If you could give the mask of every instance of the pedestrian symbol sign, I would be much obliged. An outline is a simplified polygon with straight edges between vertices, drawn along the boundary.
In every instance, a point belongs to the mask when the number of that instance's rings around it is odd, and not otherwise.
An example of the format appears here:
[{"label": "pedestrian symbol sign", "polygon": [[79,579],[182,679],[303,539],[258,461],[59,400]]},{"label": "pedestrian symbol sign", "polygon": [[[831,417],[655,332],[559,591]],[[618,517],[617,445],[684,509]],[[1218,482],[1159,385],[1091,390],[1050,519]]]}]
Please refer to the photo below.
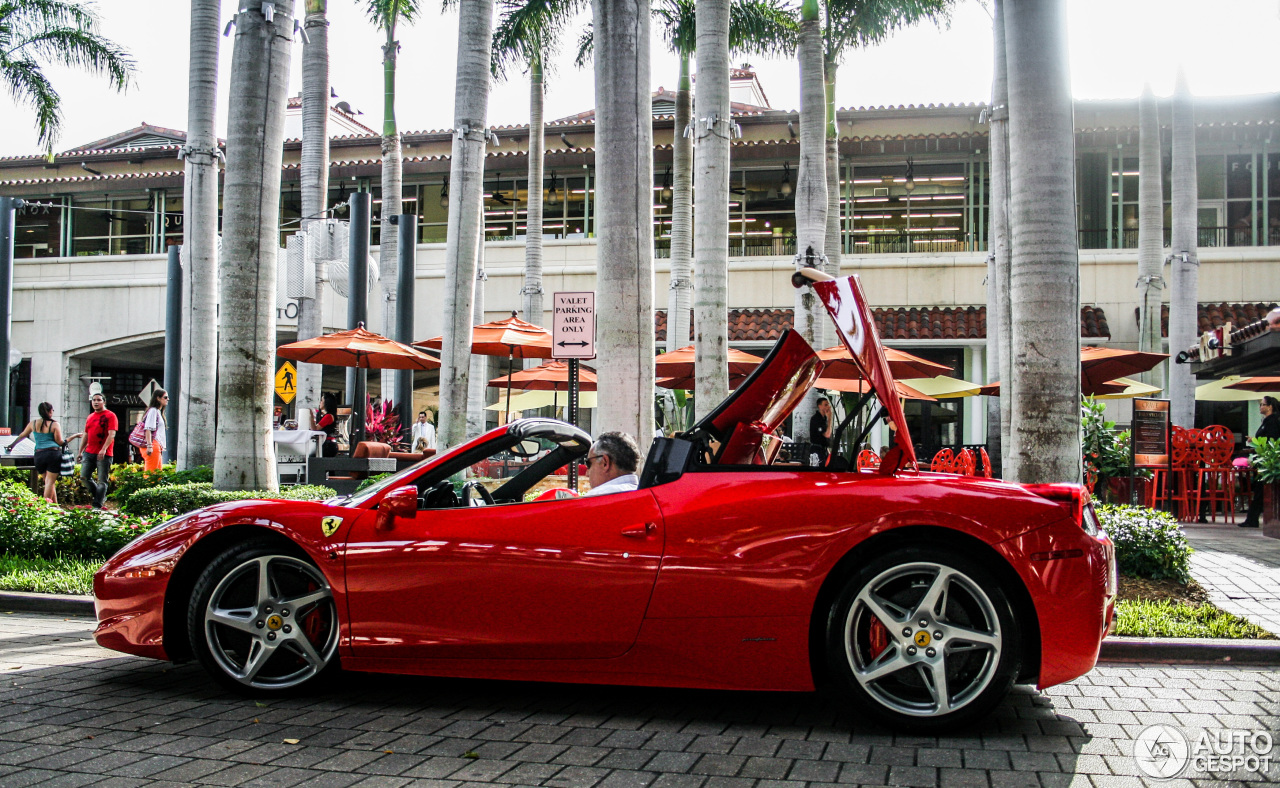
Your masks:
[{"label": "pedestrian symbol sign", "polygon": [[275,378],[275,391],[278,397],[286,404],[292,402],[296,395],[296,369],[292,363],[286,361],[277,371]]}]

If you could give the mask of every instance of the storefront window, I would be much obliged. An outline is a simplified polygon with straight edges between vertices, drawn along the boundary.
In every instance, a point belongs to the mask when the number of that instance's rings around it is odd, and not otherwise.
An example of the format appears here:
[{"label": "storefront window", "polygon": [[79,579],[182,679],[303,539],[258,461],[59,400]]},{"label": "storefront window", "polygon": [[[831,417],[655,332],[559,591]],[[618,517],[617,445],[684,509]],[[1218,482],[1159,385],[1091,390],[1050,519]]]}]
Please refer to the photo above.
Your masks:
[{"label": "storefront window", "polygon": [[31,200],[22,208],[16,211],[16,222],[14,242],[14,254],[16,258],[34,258],[61,256],[61,239],[64,211],[61,198],[48,197]]},{"label": "storefront window", "polygon": [[912,189],[907,188],[908,163],[874,166],[856,166],[853,173],[852,238],[852,253],[891,253],[964,251],[969,243],[965,222],[969,189],[965,163],[939,164],[913,162],[910,167]]},{"label": "storefront window", "polygon": [[154,206],[148,197],[118,198],[104,196],[96,200],[90,197],[76,198],[73,204],[76,208],[73,221],[72,256],[95,255],[146,254],[153,251],[153,232]]}]

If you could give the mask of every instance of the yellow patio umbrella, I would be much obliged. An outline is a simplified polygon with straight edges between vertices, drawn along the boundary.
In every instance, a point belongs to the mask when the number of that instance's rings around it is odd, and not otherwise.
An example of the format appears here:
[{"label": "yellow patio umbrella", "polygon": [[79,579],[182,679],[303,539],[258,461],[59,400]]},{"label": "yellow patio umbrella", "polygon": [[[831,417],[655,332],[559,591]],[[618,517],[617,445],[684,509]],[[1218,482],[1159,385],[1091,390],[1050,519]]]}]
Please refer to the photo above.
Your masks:
[{"label": "yellow patio umbrella", "polygon": [[976,383],[944,375],[940,375],[930,378],[911,378],[903,381],[913,389],[937,399],[957,398],[975,396],[980,393],[981,384]]},{"label": "yellow patio umbrella", "polygon": [[[558,405],[562,406],[566,404],[565,399],[561,398],[558,403],[553,403],[553,398],[556,392],[543,390],[531,390],[523,393],[510,396],[510,411],[523,411]],[[595,408],[597,404],[597,395],[595,391],[585,392],[579,392],[579,408]],[[504,400],[485,407],[485,410],[502,411],[509,406]]]},{"label": "yellow patio umbrella", "polygon": [[1095,395],[1094,399],[1123,399],[1152,396],[1161,392],[1161,388],[1124,377],[1120,377],[1111,382],[1126,385],[1125,390],[1116,393]]},{"label": "yellow patio umbrella", "polygon": [[1230,384],[1244,380],[1244,376],[1228,376],[1221,379],[1197,386],[1195,390],[1195,400],[1200,401],[1234,402],[1259,400],[1265,395],[1264,393],[1226,388]]}]

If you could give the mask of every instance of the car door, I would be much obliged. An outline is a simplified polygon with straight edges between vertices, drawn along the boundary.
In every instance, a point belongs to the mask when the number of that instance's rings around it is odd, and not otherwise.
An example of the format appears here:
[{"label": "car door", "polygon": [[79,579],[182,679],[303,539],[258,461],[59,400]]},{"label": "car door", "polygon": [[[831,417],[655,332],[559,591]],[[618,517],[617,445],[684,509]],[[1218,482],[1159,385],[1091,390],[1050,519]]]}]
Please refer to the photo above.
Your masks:
[{"label": "car door", "polygon": [[418,511],[413,518],[396,518],[391,529],[379,530],[373,516],[354,523],[348,545],[346,566],[350,622],[355,655],[370,657],[461,658],[609,658],[624,654],[634,643],[652,593],[662,553],[665,530],[654,496],[648,489],[612,495],[490,506]]}]

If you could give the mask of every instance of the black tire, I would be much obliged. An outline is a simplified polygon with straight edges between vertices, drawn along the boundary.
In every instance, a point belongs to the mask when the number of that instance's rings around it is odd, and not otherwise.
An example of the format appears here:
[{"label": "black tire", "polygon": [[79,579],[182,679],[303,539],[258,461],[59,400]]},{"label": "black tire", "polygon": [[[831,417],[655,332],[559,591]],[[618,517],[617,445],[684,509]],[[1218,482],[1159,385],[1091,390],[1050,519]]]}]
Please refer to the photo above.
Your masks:
[{"label": "black tire", "polygon": [[[848,576],[833,601],[826,620],[825,643],[828,672],[839,689],[860,708],[899,730],[928,731],[957,727],[985,716],[1008,694],[1022,663],[1020,629],[1008,597],[998,580],[976,560],[959,550],[936,547],[903,547],[872,559]],[[946,683],[942,691],[937,690],[939,677]]]},{"label": "black tire", "polygon": [[[257,539],[229,549],[217,556],[200,574],[189,600],[187,622],[192,653],[219,683],[238,692],[260,696],[291,694],[315,686],[338,670],[338,617],[330,586],[318,568],[301,553],[275,540]],[[260,591],[263,574],[267,577],[266,594]]]}]

